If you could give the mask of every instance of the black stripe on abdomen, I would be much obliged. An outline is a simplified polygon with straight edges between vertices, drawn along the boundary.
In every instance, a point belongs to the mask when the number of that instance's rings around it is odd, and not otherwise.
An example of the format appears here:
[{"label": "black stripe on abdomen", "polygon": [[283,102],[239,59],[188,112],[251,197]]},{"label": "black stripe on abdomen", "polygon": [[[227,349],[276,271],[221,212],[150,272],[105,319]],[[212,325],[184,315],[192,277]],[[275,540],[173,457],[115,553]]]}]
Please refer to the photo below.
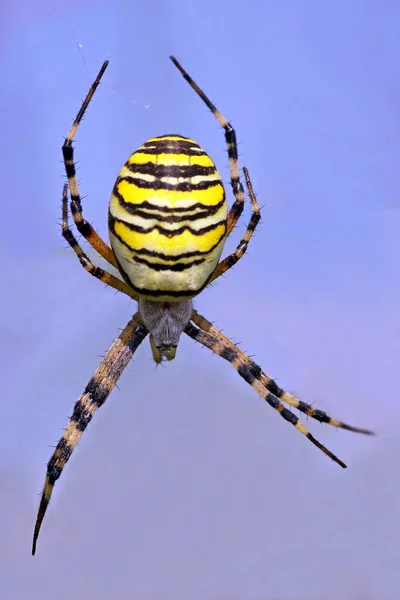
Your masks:
[{"label": "black stripe on abdomen", "polygon": [[156,164],[152,162],[144,163],[129,162],[132,158],[134,160],[135,153],[125,164],[125,167],[134,173],[152,175],[157,178],[166,177],[181,177],[187,179],[200,176],[205,176],[217,174],[216,168],[213,166],[203,166],[194,164],[190,165],[174,165]]},{"label": "black stripe on abdomen", "polygon": [[218,186],[222,187],[221,179],[217,178],[209,180],[207,179],[200,181],[199,183],[193,184],[190,180],[179,182],[175,184],[163,181],[160,179],[156,179],[153,181],[148,181],[138,177],[128,176],[118,177],[118,183],[124,181],[130,184],[132,184],[141,189],[158,190],[166,190],[184,192],[188,192],[205,190],[214,187]]}]

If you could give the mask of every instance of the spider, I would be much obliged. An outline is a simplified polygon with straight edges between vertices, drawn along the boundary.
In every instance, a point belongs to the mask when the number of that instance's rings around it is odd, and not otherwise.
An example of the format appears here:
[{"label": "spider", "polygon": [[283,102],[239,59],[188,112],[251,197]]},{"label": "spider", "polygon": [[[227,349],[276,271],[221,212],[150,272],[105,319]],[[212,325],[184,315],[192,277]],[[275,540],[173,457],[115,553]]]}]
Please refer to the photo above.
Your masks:
[{"label": "spider", "polygon": [[[232,126],[208,98],[175,58],[170,59],[188,83],[214,115],[224,130],[229,160],[230,178],[234,200],[229,212],[222,180],[213,162],[206,152],[192,139],[175,134],[151,138],[129,157],[117,177],[110,200],[108,224],[111,248],[97,233],[84,217],[75,169],[73,143],[79,125],[108,65],[105,61],[81,106],[62,147],[68,183],[64,185],[62,199],[62,234],[86,271],[109,286],[129,296],[138,303],[138,309],[106,354],[77,401],[67,426],[49,462],[34,531],[32,550],[34,555],[41,525],[55,485],[80,438],[96,412],[104,403],[140,344],[148,334],[155,363],[174,359],[180,336],[184,333],[232,364],[239,374],[273,408],[318,448],[344,469],[345,464],[314,437],[293,412],[284,406],[283,402],[320,422],[358,433],[373,434],[368,430],[354,427],[335,419],[284,391],[246,354],[213,324],[193,308],[192,299],[208,285],[225,273],[241,259],[260,219],[260,211],[247,169],[242,167],[252,211],[246,230],[235,251],[220,262],[223,245],[242,215],[245,199],[245,191],[240,178],[236,135]],[[77,230],[102,257],[120,273],[121,279],[93,264],[76,239],[68,224],[68,189],[70,196],[70,208]]]}]

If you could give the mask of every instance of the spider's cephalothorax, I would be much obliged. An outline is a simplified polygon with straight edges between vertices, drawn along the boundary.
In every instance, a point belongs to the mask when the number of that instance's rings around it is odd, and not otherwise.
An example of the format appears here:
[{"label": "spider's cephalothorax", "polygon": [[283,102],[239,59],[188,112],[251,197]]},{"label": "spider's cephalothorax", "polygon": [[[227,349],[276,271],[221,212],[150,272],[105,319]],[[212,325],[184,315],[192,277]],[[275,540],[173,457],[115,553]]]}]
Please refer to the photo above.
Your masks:
[{"label": "spider's cephalothorax", "polygon": [[138,311],[142,321],[150,334],[150,343],[153,356],[156,363],[160,363],[164,357],[168,360],[175,359],[176,351],[180,336],[190,321],[193,310],[193,305],[191,299],[187,300],[175,302],[158,302],[152,301],[139,297],[138,302]]},{"label": "spider's cephalothorax", "polygon": [[[228,213],[223,185],[212,160],[192,139],[177,135],[167,135],[150,139],[131,155],[119,174],[112,193],[109,212],[110,248],[84,218],[76,175],[72,143],[79,125],[108,64],[104,63],[81,107],[62,148],[68,183],[64,186],[62,206],[62,234],[76,254],[82,266],[95,277],[138,302],[138,310],[109,349],[76,403],[68,424],[48,464],[46,478],[35,526],[32,551],[34,555],[40,529],[54,486],[78,441],[97,410],[102,406],[138,347],[148,334],[155,362],[174,358],[181,333],[186,334],[232,364],[239,374],[272,407],[323,452],[342,467],[347,467],[342,461],[312,436],[296,415],[285,407],[284,402],[320,422],[356,432],[370,434],[369,430],[354,427],[335,419],[284,391],[246,354],[221,331],[192,307],[192,299],[209,284],[237,263],[244,254],[260,218],[260,213],[247,168],[243,169],[252,211],[246,230],[235,251],[219,262],[225,239],[232,231],[243,211],[245,193],[240,179],[235,131],[175,58],[171,57],[174,64],[223,127],[228,151],[231,183],[234,201]],[[72,216],[78,231],[105,260],[119,271],[121,279],[94,265],[77,241],[68,223],[68,188]]]}]

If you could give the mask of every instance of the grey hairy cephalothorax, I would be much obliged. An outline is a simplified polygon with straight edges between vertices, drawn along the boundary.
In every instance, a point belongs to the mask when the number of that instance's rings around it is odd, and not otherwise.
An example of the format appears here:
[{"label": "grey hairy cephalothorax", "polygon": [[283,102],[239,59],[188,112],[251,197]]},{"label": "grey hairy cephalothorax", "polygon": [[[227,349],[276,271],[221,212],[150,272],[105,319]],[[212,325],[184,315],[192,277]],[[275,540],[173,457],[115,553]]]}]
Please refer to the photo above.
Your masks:
[{"label": "grey hairy cephalothorax", "polygon": [[161,362],[163,356],[171,361],[175,356],[180,336],[190,320],[193,308],[192,300],[187,300],[179,302],[157,302],[148,300],[143,298],[139,298],[138,303],[139,313],[144,324],[150,334],[150,341],[156,362]]}]

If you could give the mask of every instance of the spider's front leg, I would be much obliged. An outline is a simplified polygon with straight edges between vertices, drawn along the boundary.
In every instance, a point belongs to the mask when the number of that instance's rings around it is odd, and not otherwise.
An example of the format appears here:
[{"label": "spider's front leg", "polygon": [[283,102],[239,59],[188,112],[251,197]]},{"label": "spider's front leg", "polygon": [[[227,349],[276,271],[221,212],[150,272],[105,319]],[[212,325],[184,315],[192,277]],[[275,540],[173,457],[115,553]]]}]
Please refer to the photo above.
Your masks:
[{"label": "spider's front leg", "polygon": [[146,328],[142,325],[140,317],[137,312],[112,345],[91,378],[83,393],[79,398],[74,407],[73,413],[65,430],[48,464],[46,477],[34,531],[32,554],[36,553],[36,545],[40,530],[52,493],[55,483],[60,476],[74,449],[91,420],[94,414],[105,402],[134,353],[148,333]]},{"label": "spider's front leg", "polygon": [[205,346],[232,364],[243,379],[253,387],[259,395],[265,399],[269,405],[279,412],[282,417],[293,425],[315,445],[335,462],[343,468],[348,466],[316,439],[301,422],[298,417],[284,406],[282,401],[298,409],[318,421],[351,431],[369,435],[374,434],[370,430],[354,427],[332,418],[323,411],[316,409],[292,396],[280,388],[274,380],[264,373],[260,366],[255,363],[250,357],[217,328],[204,317],[193,311],[191,320],[199,327],[195,327],[191,322],[184,330],[191,338]]}]

